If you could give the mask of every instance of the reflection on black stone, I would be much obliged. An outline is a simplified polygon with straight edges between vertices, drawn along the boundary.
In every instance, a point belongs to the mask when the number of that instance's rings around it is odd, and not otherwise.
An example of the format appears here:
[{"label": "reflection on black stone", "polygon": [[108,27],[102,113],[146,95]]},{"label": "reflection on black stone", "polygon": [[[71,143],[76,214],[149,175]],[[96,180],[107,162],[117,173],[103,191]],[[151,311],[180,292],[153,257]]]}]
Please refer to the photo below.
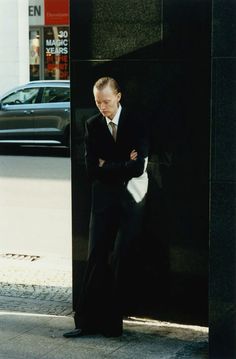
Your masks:
[{"label": "reflection on black stone", "polygon": [[[209,44],[210,32],[210,7],[208,2],[170,1],[153,0],[147,1],[136,0],[131,2],[111,1],[88,2],[85,12],[84,1],[79,15],[76,0],[72,0],[72,40],[71,44],[72,56],[71,70],[72,78],[72,160],[74,275],[75,293],[80,285],[82,275],[78,271],[78,264],[82,269],[86,256],[88,233],[87,228],[90,208],[89,185],[84,168],[83,125],[89,110],[94,108],[92,93],[93,84],[99,77],[108,75],[117,79],[123,89],[122,104],[133,109],[134,117],[141,113],[150,125],[150,137],[151,145],[148,168],[150,181],[147,197],[145,225],[134,255],[132,268],[136,269],[132,276],[132,293],[127,294],[127,313],[136,313],[164,319],[203,324],[207,324],[208,291],[207,287],[208,275],[208,196],[209,144],[210,52]],[[83,34],[83,42],[79,44],[75,34]]]}]

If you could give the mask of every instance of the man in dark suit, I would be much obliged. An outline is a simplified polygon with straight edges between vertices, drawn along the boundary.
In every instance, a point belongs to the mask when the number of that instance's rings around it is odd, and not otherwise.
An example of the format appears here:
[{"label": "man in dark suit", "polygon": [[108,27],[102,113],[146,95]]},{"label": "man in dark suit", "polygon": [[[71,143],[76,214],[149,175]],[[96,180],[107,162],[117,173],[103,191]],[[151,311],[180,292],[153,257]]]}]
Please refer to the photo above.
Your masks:
[{"label": "man in dark suit", "polygon": [[101,113],[87,120],[86,125],[85,145],[86,151],[85,155],[88,174],[92,182],[92,199],[89,240],[88,259],[84,280],[74,319],[76,328],[72,331],[64,334],[65,337],[77,337],[86,334],[100,333],[106,336],[121,336],[123,328],[122,321],[124,297],[124,293],[122,292],[124,279],[129,269],[129,254],[131,254],[140,231],[142,223],[145,195],[147,191],[148,181],[146,170],[148,151],[147,127],[143,119],[139,120],[137,116],[122,108],[120,103],[121,93],[119,86],[113,78],[105,77],[98,80],[95,84],[93,90],[96,105]]}]

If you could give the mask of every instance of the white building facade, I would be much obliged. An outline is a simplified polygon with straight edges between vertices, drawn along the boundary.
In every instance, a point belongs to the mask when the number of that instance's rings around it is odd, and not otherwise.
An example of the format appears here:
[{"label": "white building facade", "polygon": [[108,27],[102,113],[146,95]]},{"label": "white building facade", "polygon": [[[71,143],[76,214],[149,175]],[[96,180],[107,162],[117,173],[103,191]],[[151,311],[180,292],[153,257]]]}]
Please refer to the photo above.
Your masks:
[{"label": "white building facade", "polygon": [[0,48],[0,94],[13,87],[31,80],[54,79],[69,79],[69,0],[1,0],[0,5],[0,24],[2,44]]},{"label": "white building facade", "polygon": [[29,30],[28,4],[28,0],[1,0],[0,5],[0,25],[1,37],[0,58],[0,94],[14,86],[29,81],[29,42],[28,38]]}]

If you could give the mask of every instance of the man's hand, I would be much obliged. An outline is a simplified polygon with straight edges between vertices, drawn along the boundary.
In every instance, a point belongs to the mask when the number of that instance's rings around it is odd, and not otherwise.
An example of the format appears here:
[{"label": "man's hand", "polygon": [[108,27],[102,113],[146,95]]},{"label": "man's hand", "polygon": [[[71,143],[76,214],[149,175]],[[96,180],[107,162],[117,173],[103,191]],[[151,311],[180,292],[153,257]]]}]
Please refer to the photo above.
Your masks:
[{"label": "man's hand", "polygon": [[130,154],[130,160],[136,160],[138,155],[139,154],[135,151],[137,150],[132,150],[132,152]]},{"label": "man's hand", "polygon": [[102,167],[105,162],[105,160],[99,158],[99,167]]},{"label": "man's hand", "polygon": [[[138,154],[136,150],[132,150],[130,154],[130,160],[131,160],[135,161],[137,158]],[[105,162],[106,161],[100,158],[99,159],[99,167],[102,167],[104,164]]]}]

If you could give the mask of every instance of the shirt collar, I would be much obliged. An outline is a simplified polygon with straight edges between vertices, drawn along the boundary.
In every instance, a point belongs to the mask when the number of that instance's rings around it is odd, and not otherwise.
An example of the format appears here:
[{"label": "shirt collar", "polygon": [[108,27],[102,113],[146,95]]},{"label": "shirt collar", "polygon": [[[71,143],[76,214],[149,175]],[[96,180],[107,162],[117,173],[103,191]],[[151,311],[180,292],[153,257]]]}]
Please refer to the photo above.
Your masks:
[{"label": "shirt collar", "polygon": [[117,111],[112,121],[108,118],[106,117],[105,116],[107,124],[108,126],[110,122],[114,123],[117,127],[118,126],[120,115],[122,109],[122,105],[121,107],[120,103]]}]

